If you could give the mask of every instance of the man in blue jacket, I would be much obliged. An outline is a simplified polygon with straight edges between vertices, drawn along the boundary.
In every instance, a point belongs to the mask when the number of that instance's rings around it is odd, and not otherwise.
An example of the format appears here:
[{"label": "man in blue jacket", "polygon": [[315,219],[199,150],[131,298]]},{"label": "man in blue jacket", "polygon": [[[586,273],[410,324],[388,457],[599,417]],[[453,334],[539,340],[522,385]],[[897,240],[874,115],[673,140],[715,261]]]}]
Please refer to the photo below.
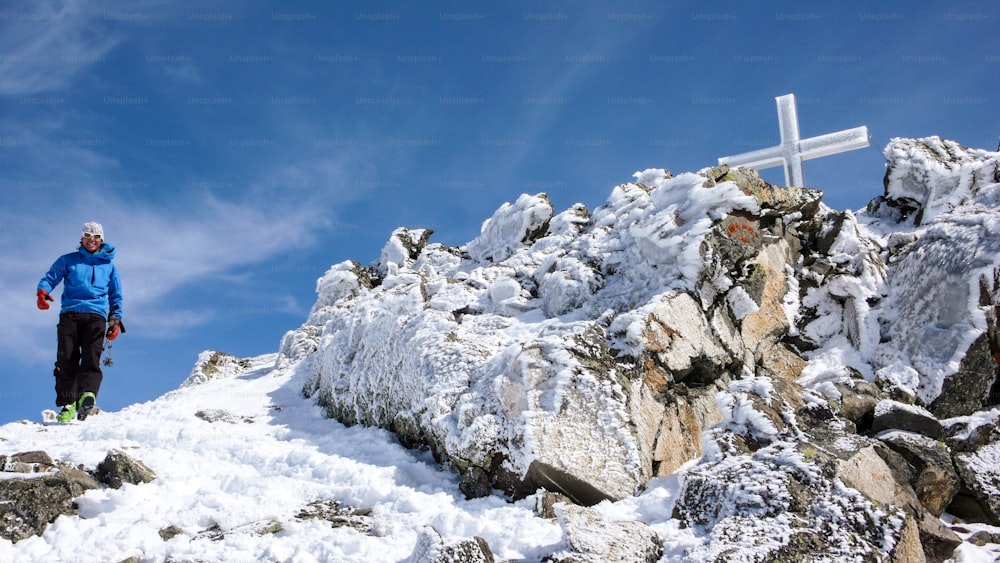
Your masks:
[{"label": "man in blue jacket", "polygon": [[55,377],[56,405],[63,407],[56,420],[66,423],[74,418],[85,419],[93,410],[103,377],[100,362],[105,337],[113,341],[125,327],[121,324],[122,308],[122,289],[116,266],[112,261],[116,254],[114,246],[103,241],[103,227],[94,221],[84,224],[80,247],[77,251],[59,257],[40,281],[37,288],[37,307],[45,311],[53,299],[49,294],[60,282],[64,283],[61,299],[61,310],[57,328],[58,344],[54,373]]}]

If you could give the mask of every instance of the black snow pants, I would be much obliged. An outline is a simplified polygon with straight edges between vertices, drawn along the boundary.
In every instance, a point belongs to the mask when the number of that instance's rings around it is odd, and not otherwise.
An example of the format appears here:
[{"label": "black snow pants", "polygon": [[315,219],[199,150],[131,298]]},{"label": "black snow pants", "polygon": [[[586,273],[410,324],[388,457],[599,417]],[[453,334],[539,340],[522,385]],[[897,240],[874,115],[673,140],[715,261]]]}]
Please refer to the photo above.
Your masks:
[{"label": "black snow pants", "polygon": [[93,313],[67,312],[60,315],[57,330],[58,341],[57,356],[54,372],[55,378],[56,406],[62,406],[76,402],[83,393],[91,392],[97,395],[103,378],[100,362],[106,329],[106,319],[101,315]]}]

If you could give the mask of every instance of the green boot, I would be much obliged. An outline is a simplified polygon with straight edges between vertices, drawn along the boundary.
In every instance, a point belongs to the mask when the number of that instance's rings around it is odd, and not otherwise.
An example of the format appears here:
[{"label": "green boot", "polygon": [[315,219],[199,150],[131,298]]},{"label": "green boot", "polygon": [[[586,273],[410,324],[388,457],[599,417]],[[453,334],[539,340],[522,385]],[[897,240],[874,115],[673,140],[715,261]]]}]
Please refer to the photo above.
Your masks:
[{"label": "green boot", "polygon": [[85,420],[95,406],[96,402],[96,395],[91,392],[85,392],[76,403],[77,416],[78,420]]},{"label": "green boot", "polygon": [[57,416],[56,420],[61,423],[68,422],[72,420],[76,417],[76,403],[71,403],[71,404],[63,406],[61,412]]}]

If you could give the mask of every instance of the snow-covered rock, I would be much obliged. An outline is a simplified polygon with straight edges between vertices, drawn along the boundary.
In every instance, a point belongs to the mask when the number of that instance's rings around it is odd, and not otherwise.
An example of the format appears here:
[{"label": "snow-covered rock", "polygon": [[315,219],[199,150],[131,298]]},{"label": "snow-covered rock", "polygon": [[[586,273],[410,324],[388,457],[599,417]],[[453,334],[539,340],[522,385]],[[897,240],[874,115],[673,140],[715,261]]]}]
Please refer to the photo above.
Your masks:
[{"label": "snow-covered rock", "polygon": [[207,350],[200,353],[194,367],[188,377],[181,383],[180,387],[184,387],[202,384],[212,379],[231,377],[245,370],[247,366],[246,361],[226,353],[212,350]]},{"label": "snow-covered rock", "polygon": [[[732,479],[757,466],[763,487],[778,487],[759,509],[782,520],[791,513],[851,532],[823,539],[826,548],[888,553],[918,525],[921,537],[940,536],[944,551],[954,547],[902,475],[889,471],[870,441],[861,440],[836,464],[840,477],[824,474],[809,460],[787,452],[814,450],[826,431],[798,427],[792,414],[822,406],[843,427],[840,448],[854,431],[869,431],[879,404],[889,398],[929,409],[928,417],[966,415],[988,405],[996,374],[991,355],[1000,351],[996,328],[1000,263],[998,155],[931,138],[914,140],[894,139],[887,148],[886,192],[865,210],[839,212],[822,205],[820,191],[772,187],[751,171],[722,166],[674,176],[662,168],[636,172],[635,181],[615,187],[604,204],[592,211],[579,204],[557,214],[545,194],[523,196],[497,210],[474,241],[458,248],[429,243],[429,230],[397,229],[372,266],[348,262],[333,267],[317,284],[318,300],[305,324],[284,338],[278,366],[301,365],[311,373],[304,390],[339,421],[388,428],[407,445],[427,448],[463,474],[462,491],[473,497],[497,488],[518,498],[544,486],[582,504],[630,497],[659,475],[702,475],[732,467]],[[757,512],[729,496],[730,516],[688,516],[712,538]],[[803,515],[783,502],[802,486],[825,499],[831,510]],[[777,546],[788,545],[794,532],[759,531]],[[735,436],[747,442],[746,450],[721,447]],[[868,516],[829,523],[845,511]],[[907,505],[903,513],[878,506],[893,502]],[[842,491],[842,480],[853,482],[860,495]],[[892,488],[911,488],[904,500]]]},{"label": "snow-covered rock", "polygon": [[[871,204],[867,216],[873,236],[891,239],[891,234],[901,232],[909,236],[897,237],[888,266],[887,301],[879,314],[883,335],[874,362],[880,379],[912,394],[940,417],[967,415],[984,405],[996,376],[993,355],[1000,351],[996,322],[1000,305],[1000,172],[1000,153],[964,148],[954,142],[931,137],[922,139],[894,139],[887,147],[886,195]],[[913,205],[912,213],[893,214],[904,205]]]}]

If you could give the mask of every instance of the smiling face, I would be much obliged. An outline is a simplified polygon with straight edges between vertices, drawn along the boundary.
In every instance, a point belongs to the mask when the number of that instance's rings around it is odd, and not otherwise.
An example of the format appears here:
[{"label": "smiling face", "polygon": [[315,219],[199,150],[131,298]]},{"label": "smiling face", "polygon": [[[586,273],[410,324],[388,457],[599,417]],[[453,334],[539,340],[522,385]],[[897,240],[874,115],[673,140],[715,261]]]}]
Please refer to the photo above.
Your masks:
[{"label": "smiling face", "polygon": [[93,253],[97,251],[102,246],[102,236],[86,232],[84,232],[80,242],[88,252]]}]

